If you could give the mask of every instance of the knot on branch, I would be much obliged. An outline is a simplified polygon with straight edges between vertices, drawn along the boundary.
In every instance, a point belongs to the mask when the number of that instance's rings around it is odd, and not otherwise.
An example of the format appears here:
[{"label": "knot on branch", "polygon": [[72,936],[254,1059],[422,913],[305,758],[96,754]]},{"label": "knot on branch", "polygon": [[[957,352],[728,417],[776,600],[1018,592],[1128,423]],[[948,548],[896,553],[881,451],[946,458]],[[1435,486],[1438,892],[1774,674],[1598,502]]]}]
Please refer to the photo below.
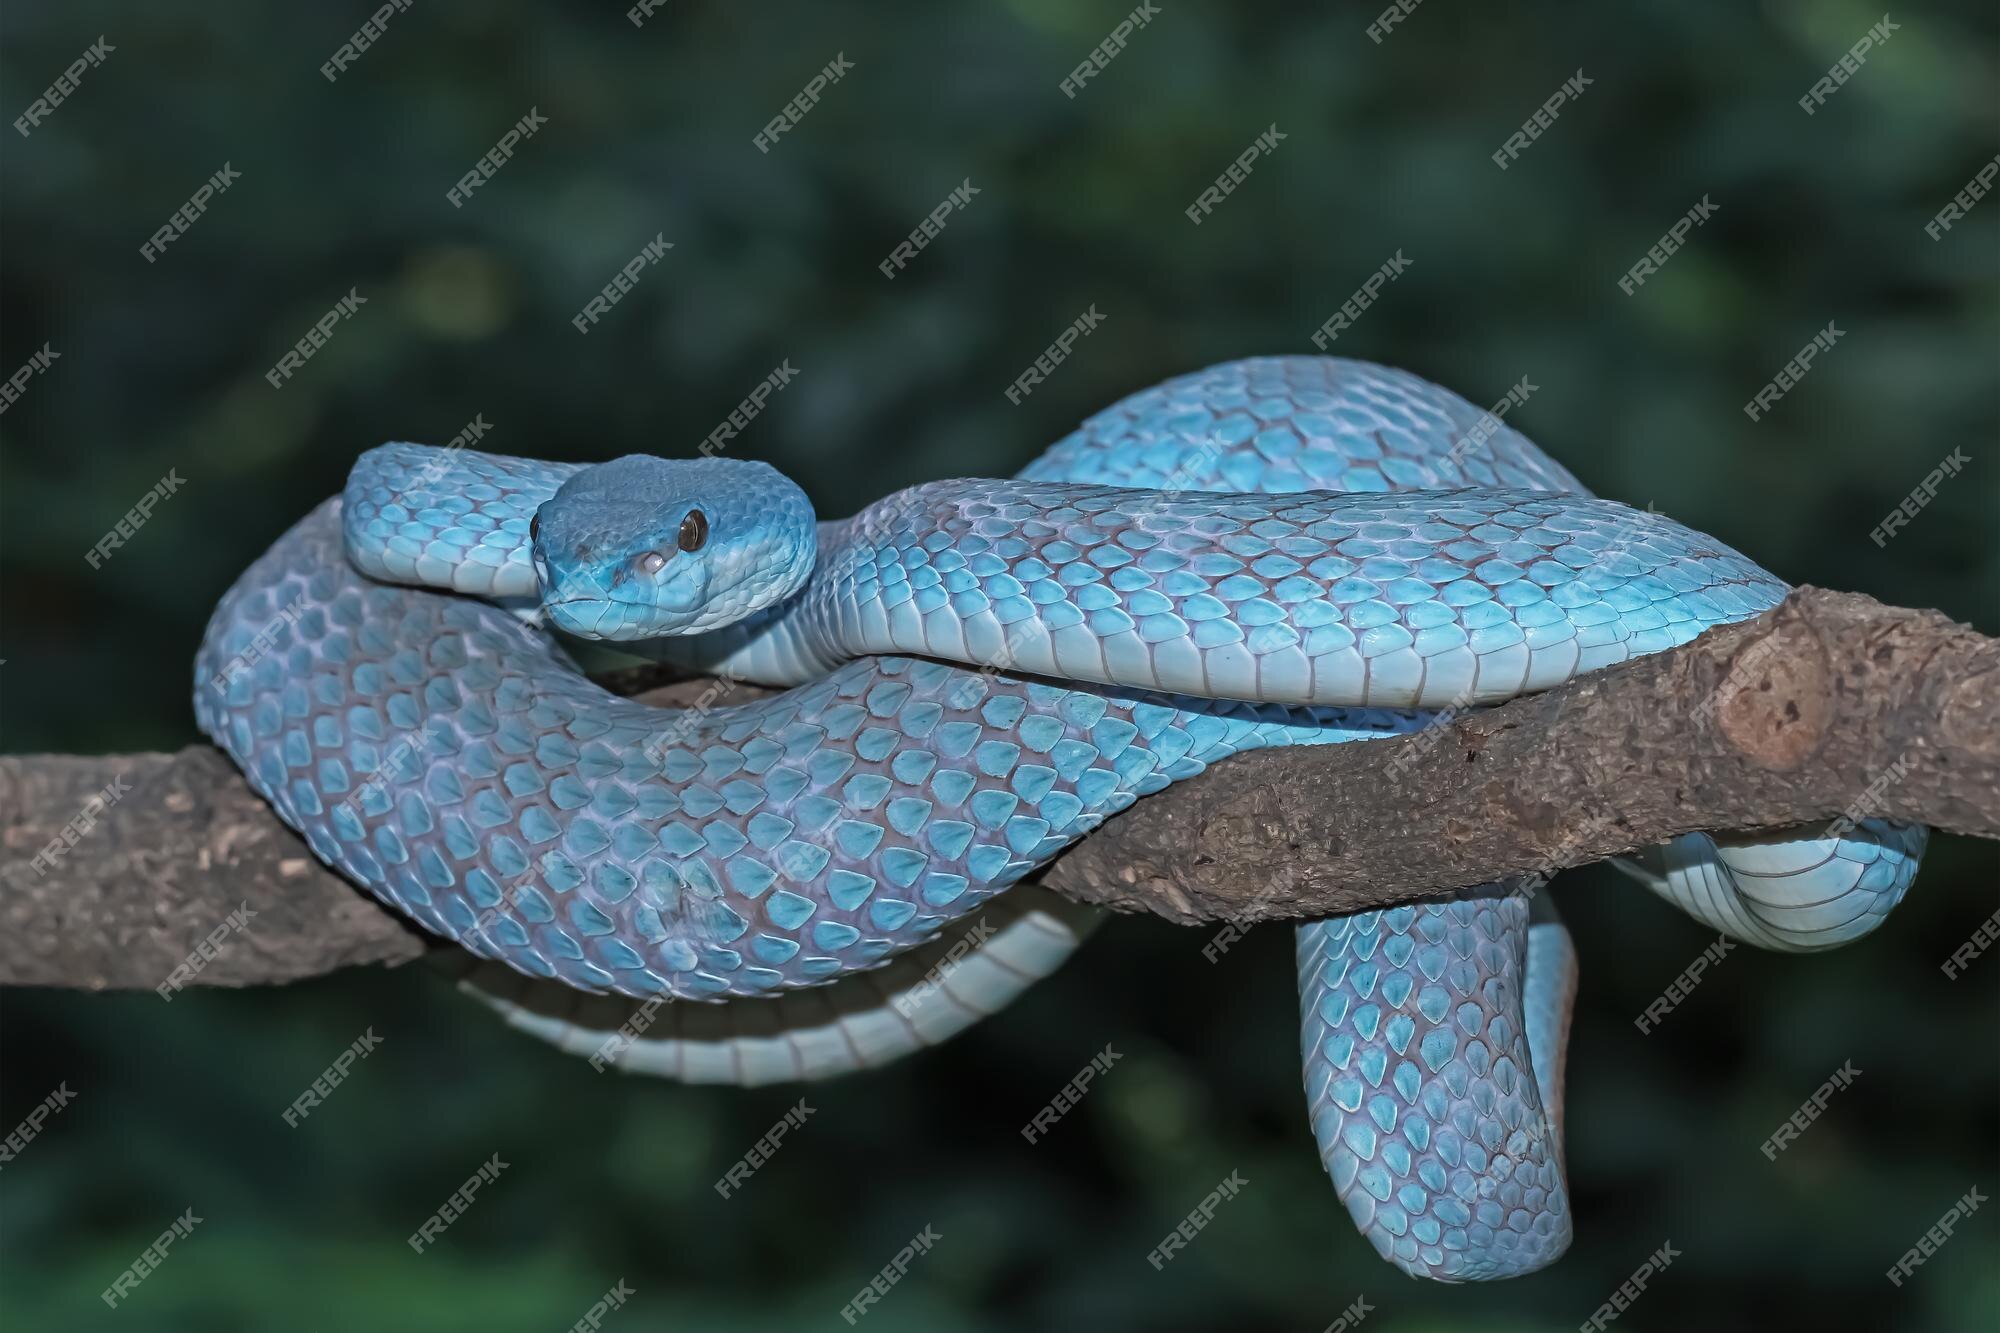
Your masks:
[{"label": "knot on branch", "polygon": [[1798,769],[1820,748],[1833,713],[1832,672],[1824,643],[1789,600],[1780,606],[1765,628],[1752,634],[1729,658],[1717,691],[1716,724],[1723,735],[1745,760],[1767,770],[1783,772]]}]

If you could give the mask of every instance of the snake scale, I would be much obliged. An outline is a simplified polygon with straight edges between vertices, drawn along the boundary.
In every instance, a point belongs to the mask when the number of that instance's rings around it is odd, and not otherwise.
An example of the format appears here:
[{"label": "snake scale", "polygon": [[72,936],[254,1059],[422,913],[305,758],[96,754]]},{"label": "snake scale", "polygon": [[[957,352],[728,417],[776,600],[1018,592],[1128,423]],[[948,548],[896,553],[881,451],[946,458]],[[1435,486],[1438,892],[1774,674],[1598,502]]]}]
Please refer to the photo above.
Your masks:
[{"label": "snake scale", "polygon": [[[1402,371],[1337,358],[1273,357],[1223,364],[1138,392],[1091,419],[1011,480],[959,479],[906,489],[841,522],[817,522],[803,492],[765,464],[633,457],[587,467],[398,444],[364,453],[345,488],[280,539],[220,601],[196,660],[198,721],[324,861],[463,950],[463,982],[520,1028],[626,1068],[690,1080],[766,1083],[872,1066],[945,1038],[1001,1006],[1075,950],[1096,916],[1021,880],[1108,815],[1229,755],[1263,747],[1379,739],[1677,643],[1775,605],[1786,585],[1737,553],[1668,519],[1596,498],[1526,439],[1451,393]],[[1544,895],[1504,882],[1297,928],[1302,1050],[1311,1126],[1334,1186],[1368,1241],[1405,1273],[1451,1281],[1515,1277],[1553,1261],[1572,1234],[1560,1146],[1563,1051],[1577,974],[1571,942]],[[1624,864],[1644,884],[1723,933],[1771,949],[1827,948],[1870,931],[1908,888],[1926,830],[1870,820],[1749,840],[1687,835]],[[785,691],[664,710],[610,695],[583,676],[549,626]]]}]

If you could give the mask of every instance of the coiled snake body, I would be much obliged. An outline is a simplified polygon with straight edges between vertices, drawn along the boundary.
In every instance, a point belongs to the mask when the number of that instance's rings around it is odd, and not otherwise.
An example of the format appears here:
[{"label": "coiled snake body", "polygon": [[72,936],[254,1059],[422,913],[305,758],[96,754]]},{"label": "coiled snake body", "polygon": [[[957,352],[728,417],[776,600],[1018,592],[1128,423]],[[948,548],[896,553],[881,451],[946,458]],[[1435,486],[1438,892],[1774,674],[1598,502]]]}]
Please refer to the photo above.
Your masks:
[{"label": "coiled snake body", "polygon": [[[1057,966],[1095,916],[1019,880],[1113,812],[1228,755],[1265,746],[1349,742],[1417,729],[1439,710],[1494,702],[1687,639],[1775,604],[1785,585],[1727,547],[1662,518],[1596,499],[1525,439],[1446,391],[1399,371],[1340,359],[1287,357],[1228,363],[1142,391],[1093,418],[1011,481],[945,481],[899,493],[846,521],[816,524],[798,488],[759,463],[631,458],[590,468],[394,444],[363,455],[346,488],[275,544],[220,602],[195,665],[198,720],[321,858],[467,952],[466,982],[523,1029],[628,1068],[694,1080],[767,1083],[877,1064],[956,1032]],[[1560,1093],[1575,957],[1545,898],[1504,882],[1427,902],[1310,923],[1297,929],[1305,1082],[1314,1133],[1334,1185],[1370,1243],[1405,1272],[1453,1281],[1519,1275],[1552,1261],[1571,1234],[1561,1166]],[[1868,821],[1751,842],[1687,835],[1627,865],[1645,884],[1719,930],[1768,948],[1824,948],[1871,930],[1909,885],[1925,830]],[[610,695],[584,678],[543,620],[571,634],[635,641],[684,663],[792,690],[665,711]]]}]

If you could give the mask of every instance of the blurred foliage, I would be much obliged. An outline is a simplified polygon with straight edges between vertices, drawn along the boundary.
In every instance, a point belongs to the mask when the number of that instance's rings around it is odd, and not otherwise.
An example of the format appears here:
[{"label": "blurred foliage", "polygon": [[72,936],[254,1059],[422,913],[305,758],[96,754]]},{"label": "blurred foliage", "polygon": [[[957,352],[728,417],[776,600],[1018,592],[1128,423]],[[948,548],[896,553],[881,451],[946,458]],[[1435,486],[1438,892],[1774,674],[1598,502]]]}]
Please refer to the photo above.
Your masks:
[{"label": "blurred foliage", "polygon": [[[1307,337],[1393,252],[1411,265],[1333,350],[1408,367],[1487,403],[1525,376],[1538,388],[1512,420],[1597,489],[1712,531],[1783,575],[1996,625],[1994,424],[2000,419],[1999,201],[1932,241],[1923,226],[1995,151],[1997,19],[1990,3],[1917,10],[1812,117],[1794,103],[1880,15],[1858,3],[1509,5],[1430,0],[1375,44],[1369,7],[1170,4],[1073,100],[1057,84],[1131,7],[1125,3],[667,5],[636,29],[619,6],[417,3],[331,85],[318,72],[372,5],[10,4],[0,103],[17,115],[101,32],[115,50],[31,136],[6,135],[0,371],[58,351],[0,424],[6,750],[167,748],[193,739],[187,667],[208,609],[238,571],[382,439],[447,440],[478,413],[494,450],[568,459],[687,453],[782,359],[801,374],[733,448],[787,470],[833,515],[923,478],[1011,472],[1087,413],[1168,375],[1246,354],[1311,350]],[[0,1201],[0,1299],[14,1328],[563,1328],[622,1276],[638,1293],[608,1328],[820,1328],[927,1221],[945,1238],[867,1318],[866,1328],[1322,1328],[1363,1295],[1373,1330],[1574,1328],[1663,1240],[1683,1251],[1616,1328],[1991,1327],[2000,1302],[1989,1211],[1896,1290],[1882,1274],[1968,1187],[1996,1192],[2000,956],[1949,982],[1937,965],[1995,909],[1994,847],[1941,838],[1910,901],[1876,937],[1825,959],[1735,953],[1649,1038],[1631,1020],[1707,941],[1699,927],[1601,869],[1566,877],[1563,898],[1584,959],[1567,1134],[1579,1240],[1554,1270],[1511,1284],[1448,1288],[1405,1281],[1356,1238],[1314,1158],[1298,1084],[1288,933],[1265,929],[1209,966],[1202,932],[1125,919],[1016,1007],[931,1056],[807,1093],[814,1118],[731,1200],[710,1185],[797,1098],[617,1079],[504,1030],[423,971],[350,973],[262,995],[8,995],[0,1130],[65,1080],[78,1097],[7,1170]],[[1025,1146],[1018,1126],[1108,1040],[1128,1056],[1041,1145]],[[415,1256],[402,1240],[491,1152],[512,1164],[433,1251]],[[1143,1256],[1232,1167],[1251,1184],[1163,1274]],[[114,1316],[96,1295],[190,1204],[205,1221]],[[1775,1165],[1757,1146],[1844,1059],[1865,1073]],[[367,1026],[384,1044],[296,1131],[278,1112]],[[569,319],[656,232],[676,246],[587,337]],[[1762,422],[1740,407],[1831,319],[1847,335]],[[531,105],[550,122],[460,210],[444,194]],[[1974,463],[1884,549],[1868,533],[1954,446]],[[1288,137],[1198,229],[1181,212],[1269,123]],[[1018,408],[1003,388],[1092,303],[1106,323]],[[350,287],[368,302],[281,391],[262,375]],[[80,556],[170,468],[185,485],[101,571]],[[875,265],[965,178],[981,192],[893,283]],[[1579,66],[1594,82],[1505,173],[1488,156]],[[838,51],[856,66],[766,155],[751,138]],[[243,176],[151,265],[138,248],[225,160]],[[1702,197],[1719,211],[1631,297],[1616,279]]]}]

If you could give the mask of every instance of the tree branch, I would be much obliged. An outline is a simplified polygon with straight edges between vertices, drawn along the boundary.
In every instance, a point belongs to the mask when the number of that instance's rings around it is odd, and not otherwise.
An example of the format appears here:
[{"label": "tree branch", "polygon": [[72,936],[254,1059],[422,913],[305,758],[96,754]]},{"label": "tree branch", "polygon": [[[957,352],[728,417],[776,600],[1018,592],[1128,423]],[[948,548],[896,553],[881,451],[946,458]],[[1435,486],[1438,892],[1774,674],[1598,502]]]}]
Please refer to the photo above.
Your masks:
[{"label": "tree branch", "polygon": [[[1758,619],[1714,631],[1687,645],[1392,740],[1241,755],[1140,802],[1074,846],[1042,872],[1045,885],[1074,899],[1183,921],[1300,919],[1388,905],[1463,886],[1597,861],[1692,831],[1751,832],[1844,815],[1889,817],[1979,837],[2000,837],[2000,642],[1934,613],[1886,607],[1865,597],[1804,588]],[[175,754],[0,756],[0,834],[12,858],[0,873],[0,984],[156,988],[214,938],[192,981],[234,985],[291,981],[357,963],[403,963],[435,943],[320,864],[212,747],[194,745]],[[96,823],[59,857],[35,859],[82,811]],[[662,704],[693,696],[701,681],[643,695]],[[651,677],[631,672],[607,683],[636,693]]]}]

